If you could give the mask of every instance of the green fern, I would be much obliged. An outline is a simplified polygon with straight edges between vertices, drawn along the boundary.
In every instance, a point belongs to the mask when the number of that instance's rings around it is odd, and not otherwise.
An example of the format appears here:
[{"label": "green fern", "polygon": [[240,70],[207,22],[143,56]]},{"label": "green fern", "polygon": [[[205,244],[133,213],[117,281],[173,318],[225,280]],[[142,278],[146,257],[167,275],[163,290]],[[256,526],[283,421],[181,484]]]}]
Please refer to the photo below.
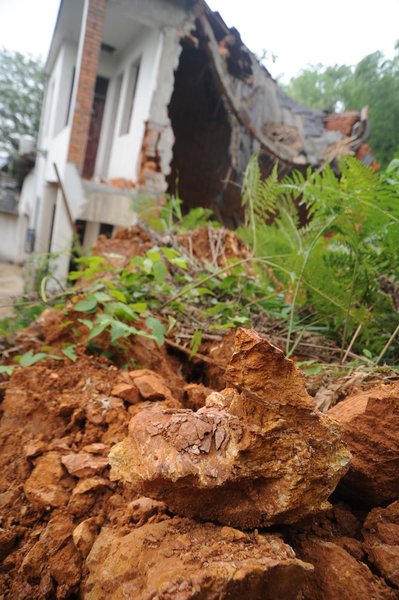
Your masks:
[{"label": "green fern", "polygon": [[[378,279],[383,274],[395,280],[399,280],[399,188],[352,157],[344,157],[339,164],[340,177],[336,176],[331,166],[327,165],[321,171],[301,173],[296,171],[278,182],[277,166],[266,180],[261,180],[257,157],[252,157],[244,179],[243,194],[243,205],[246,211],[246,221],[242,234],[257,256],[275,256],[272,260],[276,267],[271,278],[269,272],[269,284],[278,281],[291,305],[290,325],[286,349],[289,354],[292,350],[291,340],[297,312],[306,310],[310,320],[321,321],[344,349],[360,324],[361,332],[357,339],[357,351],[365,350],[377,356],[399,322],[399,315],[393,310],[392,299],[380,290]],[[297,205],[305,207],[308,220],[304,226],[300,226]],[[393,344],[390,351],[393,357],[396,349]]]}]

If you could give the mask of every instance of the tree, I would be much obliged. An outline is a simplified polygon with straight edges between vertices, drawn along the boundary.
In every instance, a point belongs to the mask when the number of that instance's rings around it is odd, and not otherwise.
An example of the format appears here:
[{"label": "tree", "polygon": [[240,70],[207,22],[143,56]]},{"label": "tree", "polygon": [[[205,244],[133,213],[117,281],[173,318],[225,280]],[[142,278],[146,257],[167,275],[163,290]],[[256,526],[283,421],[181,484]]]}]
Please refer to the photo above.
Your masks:
[{"label": "tree", "polygon": [[355,109],[359,110],[367,104],[369,108],[370,132],[369,141],[374,153],[383,165],[387,165],[399,148],[399,43],[396,43],[396,56],[391,60],[387,60],[381,52],[375,52],[365,57],[354,68],[346,65],[327,67],[320,65],[314,66],[305,70],[297,77],[292,79],[286,88],[287,93],[299,102],[310,107],[326,110]]},{"label": "tree", "polygon": [[27,134],[37,137],[39,126],[45,78],[41,61],[29,56],[25,56],[18,52],[9,51],[5,49],[0,49],[0,149],[12,153],[18,149],[18,141],[21,135]]},{"label": "tree", "polygon": [[306,106],[323,110],[334,111],[338,104],[342,102],[343,90],[348,80],[352,75],[352,71],[351,67],[344,65],[338,65],[325,67],[321,64],[318,64],[302,71],[298,77],[292,78],[289,84],[286,88],[287,93],[298,102]]}]

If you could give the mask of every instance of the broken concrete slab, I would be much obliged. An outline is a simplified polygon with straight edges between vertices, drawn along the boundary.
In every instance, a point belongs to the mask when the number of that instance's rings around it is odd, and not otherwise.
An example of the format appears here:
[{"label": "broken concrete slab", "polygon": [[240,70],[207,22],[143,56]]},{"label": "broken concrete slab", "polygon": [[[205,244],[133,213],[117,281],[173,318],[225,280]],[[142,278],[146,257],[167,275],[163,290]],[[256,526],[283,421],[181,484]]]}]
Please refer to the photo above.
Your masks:
[{"label": "broken concrete slab", "polygon": [[234,600],[276,599],[295,600],[305,575],[313,570],[312,565],[298,560],[290,547],[276,534],[247,534],[229,527],[218,527],[209,523],[198,523],[190,519],[174,518],[158,523],[145,525],[121,536],[117,531],[104,527],[95,542],[86,562],[89,573],[83,592],[85,600],[122,600],[126,598],[145,600],[152,598],[182,600],[193,598],[227,598]]},{"label": "broken concrete slab", "polygon": [[306,391],[303,375],[283,353],[252,330],[241,329],[236,334],[235,349],[225,377],[233,387],[209,395],[204,407],[195,412],[188,409],[162,409],[144,410],[134,416],[129,426],[129,436],[111,450],[110,461],[114,476],[131,483],[138,492],[162,501],[176,514],[199,517],[224,524],[246,528],[295,522],[328,506],[327,499],[348,467],[351,456],[342,441],[340,425],[318,411]]},{"label": "broken concrete slab", "polygon": [[399,383],[381,384],[361,393],[349,396],[330,410],[328,414],[341,422],[344,432],[344,439],[353,456],[349,471],[340,484],[340,489],[348,498],[369,506],[375,506],[396,500],[399,496]]}]

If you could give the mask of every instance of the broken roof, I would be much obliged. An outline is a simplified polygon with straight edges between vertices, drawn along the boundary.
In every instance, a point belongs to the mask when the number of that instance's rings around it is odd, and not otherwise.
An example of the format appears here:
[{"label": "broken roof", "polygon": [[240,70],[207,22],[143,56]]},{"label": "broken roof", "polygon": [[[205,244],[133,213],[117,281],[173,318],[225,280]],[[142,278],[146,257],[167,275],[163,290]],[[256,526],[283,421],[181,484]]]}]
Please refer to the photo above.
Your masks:
[{"label": "broken roof", "polygon": [[203,0],[200,0],[192,7],[203,34],[203,40],[220,87],[231,111],[237,120],[259,144],[261,153],[266,153],[270,158],[283,162],[290,168],[310,165],[314,168],[343,154],[355,154],[367,135],[367,109],[357,113],[350,130],[327,127],[326,121],[330,115],[326,112],[307,108],[297,103],[284,92],[257,58],[242,42],[239,32],[234,28],[229,29],[218,12],[213,12]]}]

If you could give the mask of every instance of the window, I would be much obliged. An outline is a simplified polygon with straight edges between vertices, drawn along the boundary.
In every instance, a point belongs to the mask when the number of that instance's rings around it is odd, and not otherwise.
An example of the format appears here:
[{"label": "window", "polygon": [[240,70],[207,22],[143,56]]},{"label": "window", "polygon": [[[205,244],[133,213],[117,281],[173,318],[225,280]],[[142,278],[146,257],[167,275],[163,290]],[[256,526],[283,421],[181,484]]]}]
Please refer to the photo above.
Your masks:
[{"label": "window", "polygon": [[140,67],[140,61],[138,60],[131,64],[129,71],[128,78],[128,82],[123,109],[120,131],[120,135],[123,135],[129,133],[132,116],[135,97]]},{"label": "window", "polygon": [[113,234],[114,227],[115,226],[107,223],[100,223],[99,235],[103,235],[108,238],[111,238]]}]

